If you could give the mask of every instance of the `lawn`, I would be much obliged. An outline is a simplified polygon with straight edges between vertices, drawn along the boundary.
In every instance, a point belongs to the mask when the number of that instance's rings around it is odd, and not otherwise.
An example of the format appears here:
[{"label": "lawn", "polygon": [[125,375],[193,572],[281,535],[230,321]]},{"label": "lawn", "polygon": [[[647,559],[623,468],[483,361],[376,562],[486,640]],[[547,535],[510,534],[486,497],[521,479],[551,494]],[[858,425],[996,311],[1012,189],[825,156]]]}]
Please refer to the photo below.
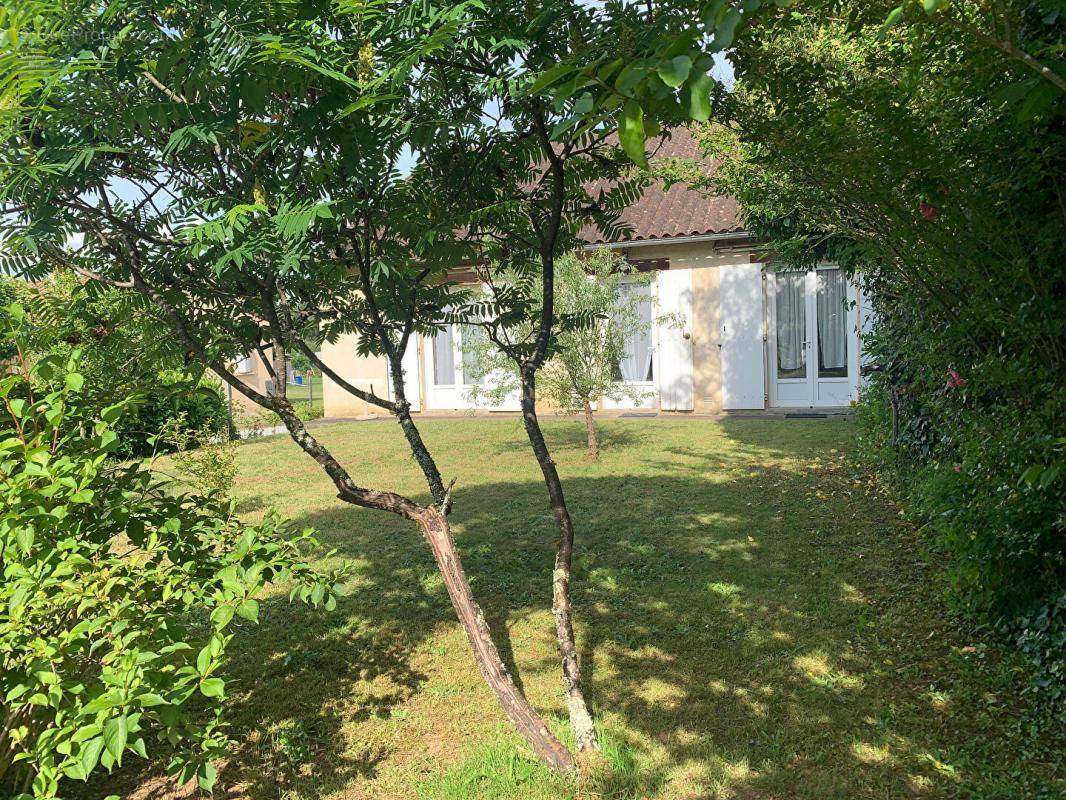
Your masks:
[{"label": "lawn", "polygon": [[[844,421],[816,421],[643,419],[603,422],[603,456],[593,464],[583,458],[581,422],[551,421],[546,426],[564,481],[578,533],[574,595],[580,650],[591,699],[609,746],[614,779],[578,793],[529,761],[480,679],[427,548],[409,522],[340,503],[325,475],[285,437],[243,444],[236,497],[250,519],[274,504],[299,524],[316,527],[325,545],[359,568],[334,613],[289,604],[283,592],[264,605],[259,627],[243,623],[229,677],[235,700],[232,732],[240,747],[220,773],[223,798],[567,798],[844,798],[1052,796],[1062,772],[1050,744],[1023,735],[1026,706],[1010,688],[1011,666],[984,645],[953,634],[911,531],[885,496],[859,477],[848,458],[854,430]],[[550,576],[555,533],[538,472],[517,419],[427,420],[422,427],[447,479],[456,477],[453,525],[472,585],[497,634],[498,645],[535,706],[561,724],[564,712],[550,612]],[[390,421],[323,426],[315,432],[367,484],[426,496],[419,472]],[[89,788],[137,798],[173,797],[159,763],[141,764]]]},{"label": "lawn", "polygon": [[318,374],[310,376],[304,376],[302,384],[288,383],[286,389],[286,394],[289,400],[293,402],[320,402],[323,396],[322,377]]}]

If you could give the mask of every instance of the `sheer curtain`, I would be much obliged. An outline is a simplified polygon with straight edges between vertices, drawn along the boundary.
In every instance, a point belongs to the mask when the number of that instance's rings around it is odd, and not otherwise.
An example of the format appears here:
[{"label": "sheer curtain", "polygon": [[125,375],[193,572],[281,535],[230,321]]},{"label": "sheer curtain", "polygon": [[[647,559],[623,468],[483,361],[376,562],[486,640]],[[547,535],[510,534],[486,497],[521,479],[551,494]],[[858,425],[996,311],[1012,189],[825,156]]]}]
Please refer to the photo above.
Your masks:
[{"label": "sheer curtain", "polygon": [[805,350],[803,343],[805,336],[805,285],[806,275],[802,273],[781,273],[776,276],[776,315],[777,337],[777,358],[779,375],[803,369],[806,365]]},{"label": "sheer curtain", "polygon": [[641,323],[641,327],[626,343],[626,353],[619,363],[619,371],[621,380],[629,382],[648,382],[653,381],[651,320],[652,320],[651,288],[649,284],[623,284],[619,290],[624,293],[636,293],[639,298],[634,307],[637,316]]},{"label": "sheer curtain", "polygon": [[434,384],[438,386],[455,384],[455,368],[452,325],[446,325],[437,332],[433,340]]},{"label": "sheer curtain", "polygon": [[827,269],[817,271],[817,298],[819,363],[820,369],[835,370],[846,368],[847,353],[845,304],[846,298],[846,281],[841,269]]}]

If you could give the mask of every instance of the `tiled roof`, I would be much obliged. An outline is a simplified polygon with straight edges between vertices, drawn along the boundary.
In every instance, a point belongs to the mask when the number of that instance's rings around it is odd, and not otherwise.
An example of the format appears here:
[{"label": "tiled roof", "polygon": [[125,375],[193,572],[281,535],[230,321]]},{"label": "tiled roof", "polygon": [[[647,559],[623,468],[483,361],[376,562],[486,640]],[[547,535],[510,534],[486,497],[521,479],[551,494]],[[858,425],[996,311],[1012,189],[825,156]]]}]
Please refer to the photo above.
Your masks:
[{"label": "tiled roof", "polygon": [[[722,195],[705,195],[677,183],[664,192],[660,183],[648,187],[639,201],[625,209],[620,216],[619,222],[631,229],[615,242],[656,240],[657,239],[727,233],[744,233],[737,203],[733,198]],[[656,146],[650,160],[661,158],[690,158],[706,163],[705,158],[688,130],[681,128],[673,130],[670,140],[649,142],[649,147]],[[580,238],[590,244],[610,243],[595,225],[587,225],[579,234]]]}]

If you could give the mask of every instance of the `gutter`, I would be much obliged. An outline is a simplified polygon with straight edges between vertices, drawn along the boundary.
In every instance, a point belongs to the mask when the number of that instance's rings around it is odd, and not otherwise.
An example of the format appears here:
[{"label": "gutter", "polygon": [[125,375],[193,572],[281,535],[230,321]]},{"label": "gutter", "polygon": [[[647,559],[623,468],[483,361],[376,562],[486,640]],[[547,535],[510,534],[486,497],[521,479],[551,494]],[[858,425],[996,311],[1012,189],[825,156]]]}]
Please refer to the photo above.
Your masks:
[{"label": "gutter", "polygon": [[711,242],[733,240],[754,240],[753,235],[747,232],[733,232],[688,236],[666,237],[654,239],[632,240],[611,243],[589,244],[583,246],[581,250],[590,251],[605,248],[613,250],[620,249],[628,249],[645,246],[668,245],[690,243]]}]

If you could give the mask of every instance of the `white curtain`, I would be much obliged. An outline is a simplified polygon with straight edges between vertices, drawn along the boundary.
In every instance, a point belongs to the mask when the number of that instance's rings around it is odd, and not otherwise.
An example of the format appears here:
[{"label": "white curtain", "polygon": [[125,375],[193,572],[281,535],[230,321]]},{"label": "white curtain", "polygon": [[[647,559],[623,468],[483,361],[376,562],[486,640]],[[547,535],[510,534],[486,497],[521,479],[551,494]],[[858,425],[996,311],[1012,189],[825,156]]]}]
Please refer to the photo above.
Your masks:
[{"label": "white curtain", "polygon": [[434,384],[438,386],[455,384],[455,367],[452,326],[446,325],[437,332],[433,340]]},{"label": "white curtain", "polygon": [[846,299],[846,281],[841,269],[827,269],[817,271],[817,300],[819,357],[820,367],[827,369],[838,369],[846,367],[847,352],[845,303]]},{"label": "white curtain", "polygon": [[621,284],[620,291],[624,293],[636,293],[639,298],[634,307],[637,317],[642,323],[639,330],[626,341],[626,352],[619,364],[619,371],[623,381],[648,382],[653,381],[651,324],[652,316],[651,289],[650,284]]},{"label": "white curtain", "polygon": [[806,275],[802,273],[781,273],[776,276],[776,304],[777,356],[779,372],[791,372],[802,368],[806,365],[804,342],[805,335],[805,285]]}]

